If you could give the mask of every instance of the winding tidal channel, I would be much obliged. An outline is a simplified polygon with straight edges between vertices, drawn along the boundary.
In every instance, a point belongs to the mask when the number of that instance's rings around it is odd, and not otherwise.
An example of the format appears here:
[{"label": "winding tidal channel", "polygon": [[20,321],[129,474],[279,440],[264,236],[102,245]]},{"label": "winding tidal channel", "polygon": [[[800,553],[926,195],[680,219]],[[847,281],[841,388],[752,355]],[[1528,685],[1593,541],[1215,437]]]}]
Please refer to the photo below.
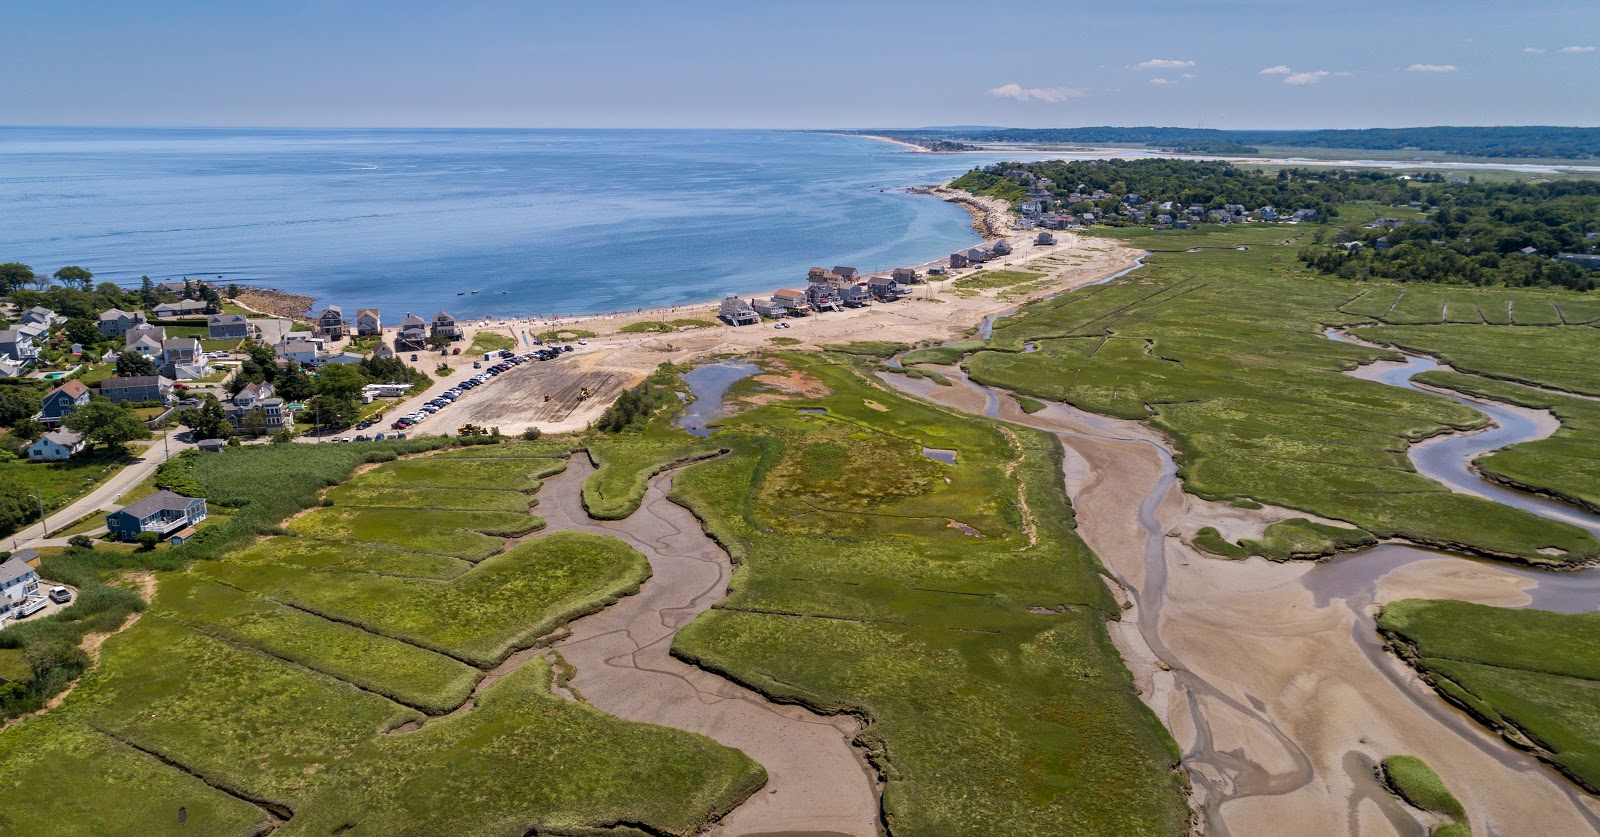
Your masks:
[{"label": "winding tidal channel", "polygon": [[[1127,607],[1123,619],[1109,627],[1148,704],[1167,725],[1182,749],[1204,835],[1393,835],[1425,837],[1431,823],[1394,799],[1376,780],[1373,767],[1389,754],[1414,754],[1435,766],[1466,806],[1476,835],[1600,834],[1600,803],[1449,705],[1383,646],[1373,624],[1383,603],[1412,597],[1451,598],[1502,606],[1576,612],[1600,609],[1600,569],[1555,574],[1387,543],[1318,563],[1274,563],[1258,558],[1232,562],[1209,557],[1185,542],[1201,526],[1214,526],[1227,538],[1256,537],[1273,521],[1309,515],[1285,509],[1246,510],[1197,498],[1181,490],[1168,440],[1142,424],[1099,416],[1058,403],[1027,415],[1007,393],[976,384],[955,367],[935,367],[953,386],[887,372],[879,376],[892,387],[958,409],[1054,433],[1066,449],[1066,487],[1080,518],[1080,533],[1114,576],[1113,588]],[[1600,519],[1572,506],[1486,482],[1471,469],[1471,460],[1489,450],[1550,435],[1558,426],[1549,413],[1442,393],[1486,414],[1494,422],[1488,429],[1435,437],[1408,452],[1419,471],[1449,487],[1600,531]],[[1409,357],[1406,362],[1365,365],[1351,375],[1412,389],[1411,376],[1439,366],[1428,358]]]}]

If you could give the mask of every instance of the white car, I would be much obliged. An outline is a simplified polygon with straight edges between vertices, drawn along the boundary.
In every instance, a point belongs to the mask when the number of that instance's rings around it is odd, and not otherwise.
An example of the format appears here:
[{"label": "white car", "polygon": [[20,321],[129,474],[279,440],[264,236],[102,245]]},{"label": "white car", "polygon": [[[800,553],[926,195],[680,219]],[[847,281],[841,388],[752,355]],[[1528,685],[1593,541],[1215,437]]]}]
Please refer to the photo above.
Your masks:
[{"label": "white car", "polygon": [[580,345],[588,345],[588,344],[586,339],[580,339],[576,342]]}]

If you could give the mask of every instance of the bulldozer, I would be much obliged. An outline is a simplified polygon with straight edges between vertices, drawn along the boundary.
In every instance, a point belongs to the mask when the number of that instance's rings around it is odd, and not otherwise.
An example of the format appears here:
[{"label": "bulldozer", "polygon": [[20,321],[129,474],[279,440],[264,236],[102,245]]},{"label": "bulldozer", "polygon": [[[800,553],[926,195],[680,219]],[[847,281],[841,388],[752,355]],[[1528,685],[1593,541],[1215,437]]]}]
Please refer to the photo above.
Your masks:
[{"label": "bulldozer", "polygon": [[588,386],[582,387],[578,396],[578,400],[581,402],[592,396],[592,389]]},{"label": "bulldozer", "polygon": [[489,431],[487,429],[472,423],[467,423],[458,427],[456,435],[466,437],[488,435]]}]

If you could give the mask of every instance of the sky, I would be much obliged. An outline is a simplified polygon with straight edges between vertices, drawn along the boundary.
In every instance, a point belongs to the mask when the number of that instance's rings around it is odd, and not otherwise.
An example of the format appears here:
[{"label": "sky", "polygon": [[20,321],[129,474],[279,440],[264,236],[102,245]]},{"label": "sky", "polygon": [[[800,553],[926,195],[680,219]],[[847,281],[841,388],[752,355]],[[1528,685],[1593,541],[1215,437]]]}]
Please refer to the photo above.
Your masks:
[{"label": "sky", "polygon": [[912,128],[931,125],[1050,127],[1129,125],[1234,128],[1309,128],[1511,124],[1600,125],[1600,5],[1593,0],[1521,0],[1513,5],[1453,0],[1269,0],[1013,3],[667,0],[457,0],[447,3],[406,0],[77,0],[70,2],[0,0],[0,30],[8,34],[0,58],[0,124],[40,125],[663,128]]}]

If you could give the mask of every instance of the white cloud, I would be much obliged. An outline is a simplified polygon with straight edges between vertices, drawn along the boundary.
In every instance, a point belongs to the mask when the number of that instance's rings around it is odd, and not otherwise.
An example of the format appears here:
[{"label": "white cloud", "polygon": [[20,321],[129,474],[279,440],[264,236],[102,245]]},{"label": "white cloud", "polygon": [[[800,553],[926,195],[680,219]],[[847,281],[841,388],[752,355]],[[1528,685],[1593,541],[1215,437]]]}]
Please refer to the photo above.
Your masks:
[{"label": "white cloud", "polygon": [[1527,54],[1542,54],[1547,50],[1537,47],[1524,47],[1523,52]]},{"label": "white cloud", "polygon": [[1456,72],[1457,68],[1455,65],[1439,65],[1415,63],[1406,68],[1409,72],[1446,73]]},{"label": "white cloud", "polygon": [[1259,74],[1264,75],[1288,75],[1292,72],[1291,68],[1285,65],[1278,65],[1260,70]]},{"label": "white cloud", "polygon": [[1596,52],[1597,48],[1593,46],[1584,45],[1586,46],[1570,46],[1561,48],[1559,52],[1568,54],[1587,53],[1591,53]]},{"label": "white cloud", "polygon": [[1086,95],[1086,91],[1078,88],[1063,87],[1047,88],[1024,88],[1015,82],[990,89],[988,94],[995,97],[1012,99],[1018,101],[1037,101],[1056,103]]},{"label": "white cloud", "polygon": [[1134,65],[1134,69],[1147,70],[1184,69],[1194,67],[1197,62],[1190,60],[1166,59],[1151,59]]},{"label": "white cloud", "polygon": [[1157,85],[1168,85],[1174,83],[1167,78],[1157,77],[1149,79],[1149,83]]},{"label": "white cloud", "polygon": [[1318,82],[1322,79],[1332,74],[1328,71],[1324,70],[1318,70],[1314,71],[1288,74],[1284,79],[1284,83],[1298,86],[1302,86],[1314,84]]}]

